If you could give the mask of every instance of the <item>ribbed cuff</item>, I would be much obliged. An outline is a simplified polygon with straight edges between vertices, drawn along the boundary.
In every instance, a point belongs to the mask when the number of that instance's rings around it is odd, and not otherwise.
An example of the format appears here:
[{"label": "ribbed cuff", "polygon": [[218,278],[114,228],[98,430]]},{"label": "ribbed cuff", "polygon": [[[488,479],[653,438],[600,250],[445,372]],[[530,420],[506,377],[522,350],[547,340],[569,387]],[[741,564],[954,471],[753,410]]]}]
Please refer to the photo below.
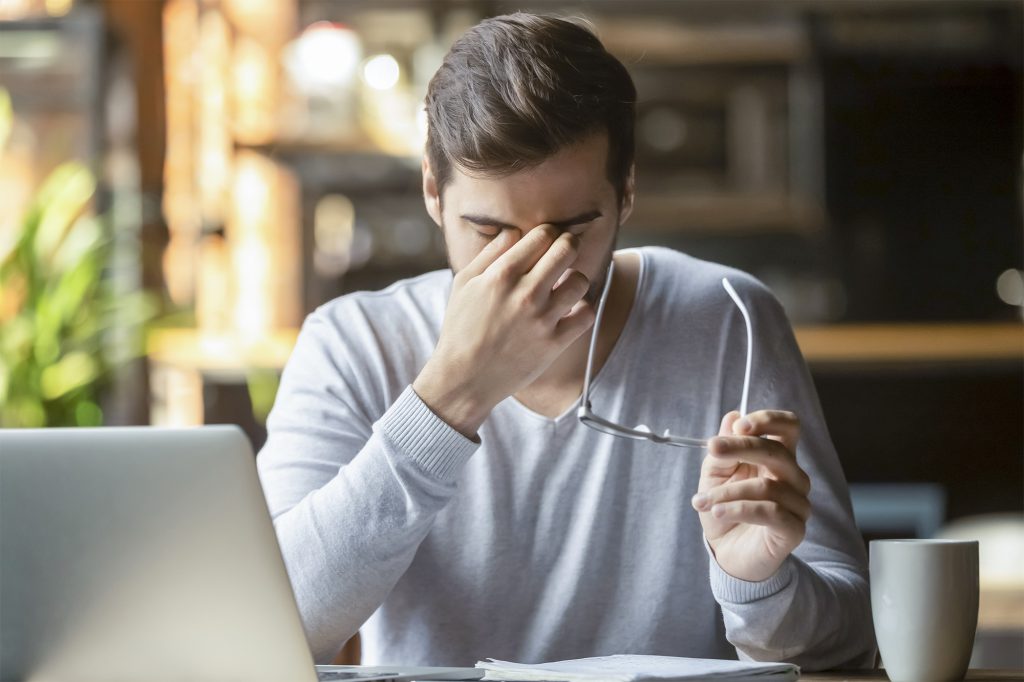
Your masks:
[{"label": "ribbed cuff", "polygon": [[710,573],[710,581],[713,594],[717,601],[738,604],[750,603],[776,595],[790,585],[794,577],[794,569],[791,558],[787,557],[775,574],[763,581],[752,582],[743,580],[730,575],[719,565],[709,544],[704,536],[704,544],[709,557]]},{"label": "ribbed cuff", "polygon": [[397,450],[416,462],[423,470],[441,479],[448,480],[454,479],[462,465],[470,458],[480,444],[467,438],[441,419],[423,402],[410,384],[375,425]]}]

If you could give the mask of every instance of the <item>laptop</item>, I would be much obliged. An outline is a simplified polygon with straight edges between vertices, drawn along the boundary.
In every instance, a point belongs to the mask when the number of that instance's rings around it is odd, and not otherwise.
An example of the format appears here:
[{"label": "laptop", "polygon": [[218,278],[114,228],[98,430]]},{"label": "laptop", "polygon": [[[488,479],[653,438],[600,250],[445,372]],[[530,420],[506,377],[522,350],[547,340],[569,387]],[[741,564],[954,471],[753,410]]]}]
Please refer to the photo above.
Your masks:
[{"label": "laptop", "polygon": [[256,470],[252,448],[241,430],[231,425],[187,429],[127,428],[0,430],[0,681],[243,680],[250,682],[314,682],[322,680],[479,679],[484,671],[475,668],[314,666]]}]

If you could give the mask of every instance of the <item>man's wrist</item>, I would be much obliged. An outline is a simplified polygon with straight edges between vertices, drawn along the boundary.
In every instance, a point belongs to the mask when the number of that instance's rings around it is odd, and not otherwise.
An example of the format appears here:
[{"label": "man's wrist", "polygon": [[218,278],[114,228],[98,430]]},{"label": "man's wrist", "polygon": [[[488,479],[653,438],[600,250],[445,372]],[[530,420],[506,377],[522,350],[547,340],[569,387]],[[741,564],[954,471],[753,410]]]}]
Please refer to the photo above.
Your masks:
[{"label": "man's wrist", "polygon": [[443,375],[433,371],[428,364],[420,373],[412,384],[413,389],[423,402],[441,419],[468,438],[475,439],[478,429],[494,407],[477,396],[468,387],[453,385],[443,380]]}]

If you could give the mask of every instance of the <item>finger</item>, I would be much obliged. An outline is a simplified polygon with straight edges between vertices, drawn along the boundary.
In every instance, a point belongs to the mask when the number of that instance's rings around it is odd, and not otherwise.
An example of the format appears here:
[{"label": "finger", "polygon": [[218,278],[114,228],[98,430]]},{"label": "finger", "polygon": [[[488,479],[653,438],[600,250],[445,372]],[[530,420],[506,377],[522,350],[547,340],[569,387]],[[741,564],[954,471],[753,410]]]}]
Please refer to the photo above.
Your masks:
[{"label": "finger", "polygon": [[574,270],[568,270],[565,278],[551,293],[550,312],[560,318],[564,317],[586,294],[589,289],[589,280],[581,272]]},{"label": "finger", "polygon": [[577,259],[579,244],[579,237],[568,232],[564,232],[555,240],[532,268],[528,277],[532,286],[538,290],[546,293],[551,291],[558,283],[560,278]]},{"label": "finger", "polygon": [[791,484],[799,491],[806,494],[810,489],[810,479],[797,463],[794,455],[779,441],[755,436],[718,436],[710,440],[708,445],[709,459],[714,458],[710,464],[714,467],[727,467],[729,462],[752,464],[762,466],[778,478]]},{"label": "finger", "polygon": [[805,522],[810,516],[811,504],[807,497],[785,482],[765,477],[757,477],[720,485],[697,494],[691,501],[693,507],[698,511],[707,512],[716,504],[744,500],[776,502]]},{"label": "finger", "polygon": [[568,314],[562,317],[556,325],[555,332],[556,341],[562,345],[567,346],[592,327],[596,316],[594,308],[585,300],[581,299],[576,303]]},{"label": "finger", "polygon": [[730,411],[723,417],[718,435],[723,436],[733,435],[734,431],[734,424],[741,418],[741,414],[737,411]]},{"label": "finger", "polygon": [[[733,475],[741,462],[733,460],[724,460],[710,456],[710,448],[709,455],[703,459],[699,489],[715,484],[706,479],[713,478],[720,478],[727,479]],[[719,436],[726,436],[733,433],[733,425],[741,416],[738,411],[732,411],[724,415],[720,425]]]},{"label": "finger", "polygon": [[806,525],[804,521],[778,503],[769,501],[759,501],[741,500],[720,503],[713,505],[710,512],[715,519],[722,522],[735,524],[742,523],[770,527],[793,541],[795,546],[803,539],[806,529]]},{"label": "finger", "polygon": [[521,234],[519,230],[515,228],[504,229],[496,236],[474,257],[470,263],[460,270],[457,276],[464,280],[468,280],[481,274],[499,257],[520,240]]},{"label": "finger", "polygon": [[777,436],[790,452],[795,452],[800,434],[800,422],[798,416],[793,412],[778,410],[760,410],[748,414],[734,424],[734,433],[738,435],[769,436]]},{"label": "finger", "polygon": [[530,230],[515,244],[501,255],[494,263],[492,269],[495,267],[511,279],[518,279],[531,270],[563,232],[551,224],[542,224]]}]

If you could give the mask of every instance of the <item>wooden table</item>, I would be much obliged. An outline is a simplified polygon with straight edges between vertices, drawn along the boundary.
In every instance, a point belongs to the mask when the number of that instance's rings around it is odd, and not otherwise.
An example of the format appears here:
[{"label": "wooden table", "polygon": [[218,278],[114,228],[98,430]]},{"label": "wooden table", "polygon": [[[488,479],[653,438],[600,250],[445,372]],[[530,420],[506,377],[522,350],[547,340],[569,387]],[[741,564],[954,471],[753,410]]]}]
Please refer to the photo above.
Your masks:
[{"label": "wooden table", "polygon": [[[862,682],[867,681],[889,682],[883,669],[869,671],[846,671],[809,673],[801,674],[800,682],[827,682],[854,681]],[[973,682],[1000,682],[1014,680],[1020,681],[1024,679],[1024,669],[1019,670],[970,670],[964,679]]]}]

